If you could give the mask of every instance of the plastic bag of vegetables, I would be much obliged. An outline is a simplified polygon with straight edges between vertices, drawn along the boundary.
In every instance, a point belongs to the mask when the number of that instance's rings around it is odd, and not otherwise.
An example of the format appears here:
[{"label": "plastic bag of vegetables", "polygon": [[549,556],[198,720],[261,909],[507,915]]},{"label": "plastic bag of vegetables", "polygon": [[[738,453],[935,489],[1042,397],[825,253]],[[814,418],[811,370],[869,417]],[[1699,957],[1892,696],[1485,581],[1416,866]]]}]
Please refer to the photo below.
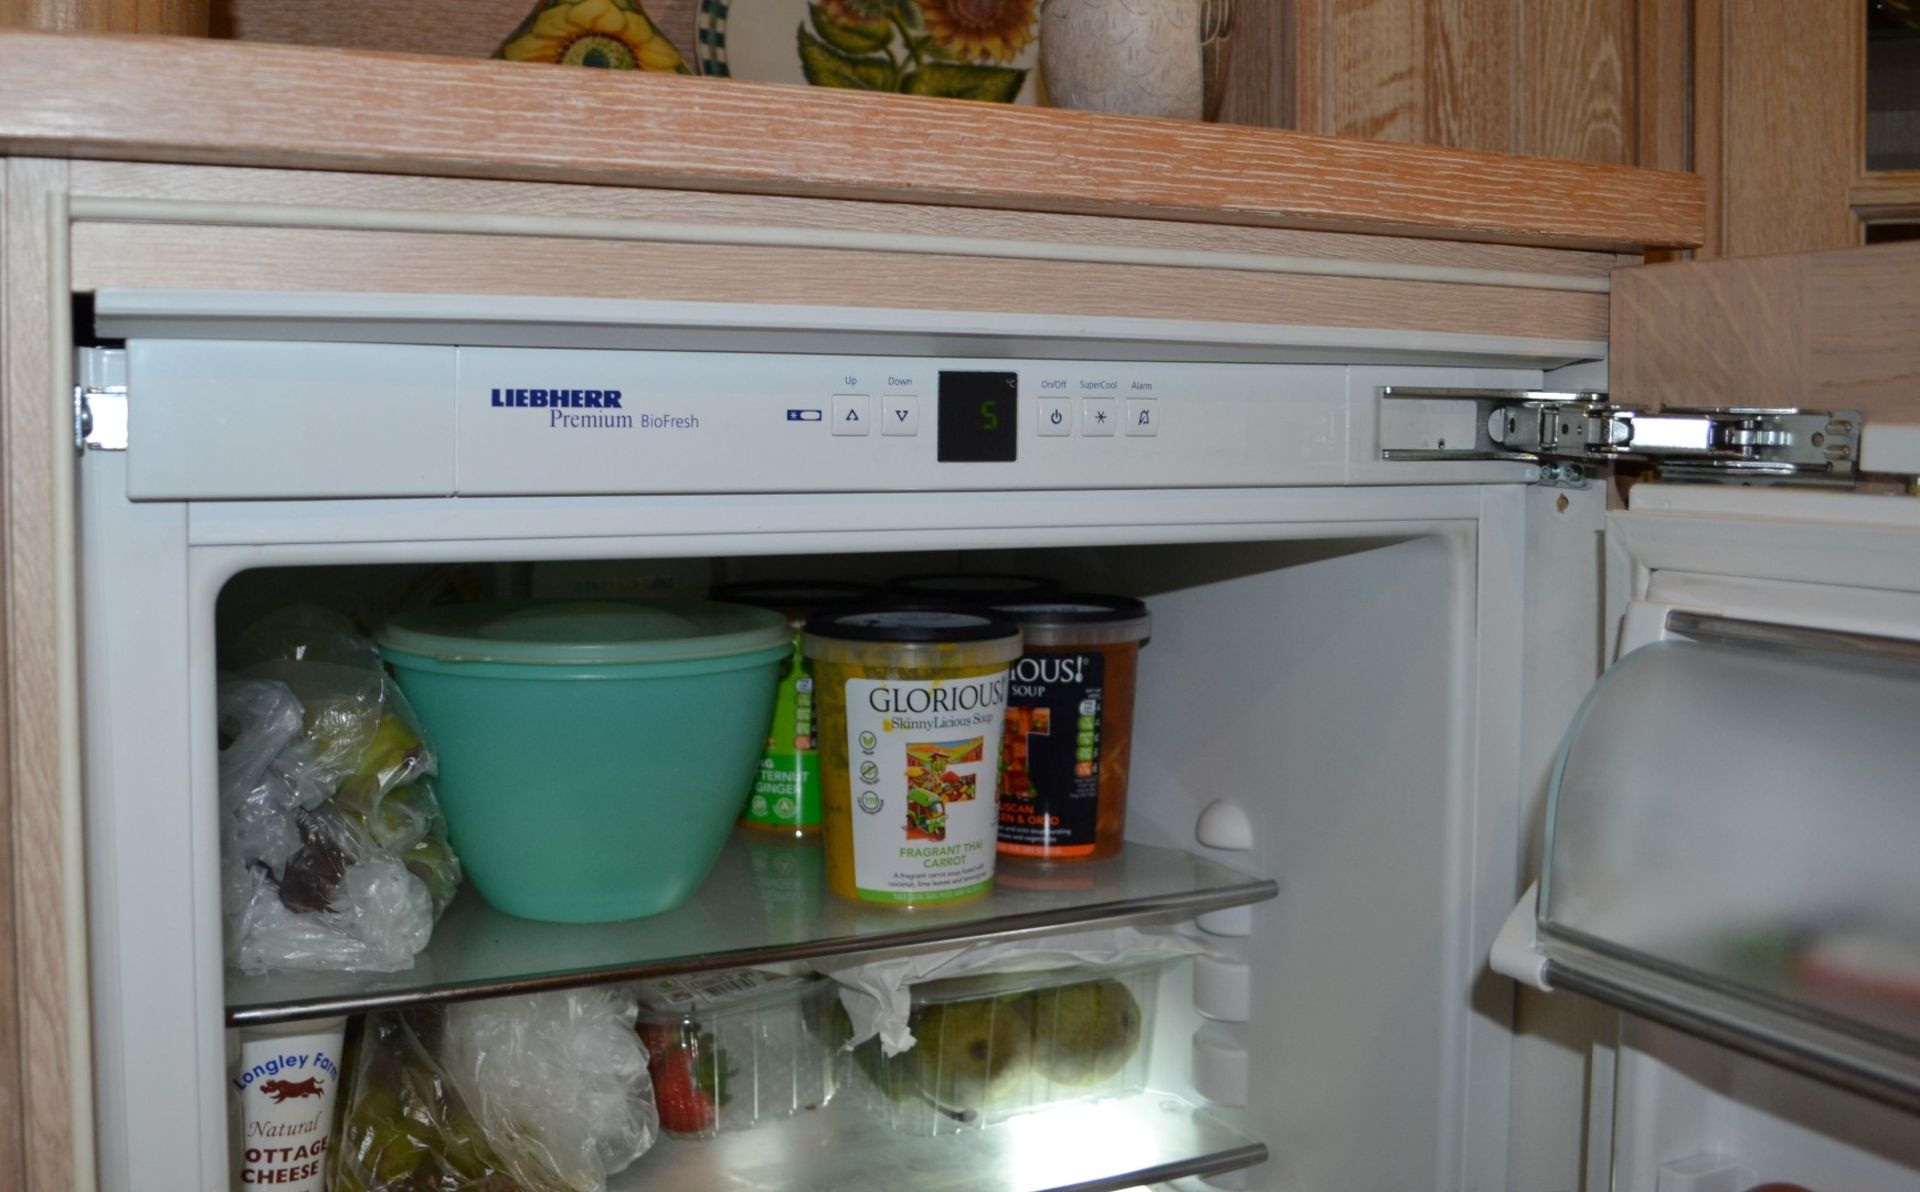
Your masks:
[{"label": "plastic bag of vegetables", "polygon": [[335,1156],[334,1192],[601,1192],[609,1176],[622,1170],[650,1148],[659,1130],[644,1048],[635,1030],[637,1003],[620,989],[598,988],[498,999],[427,1010],[371,1015],[349,1061],[351,1083]]},{"label": "plastic bag of vegetables", "polygon": [[341,617],[302,609],[264,622],[244,636],[235,651],[242,670],[222,677],[218,697],[222,746],[219,760],[223,895],[228,963],[249,971],[312,969],[391,971],[410,967],[460,882],[460,865],[447,844],[446,827],[430,783],[436,761],[400,691],[385,674],[375,646]]}]

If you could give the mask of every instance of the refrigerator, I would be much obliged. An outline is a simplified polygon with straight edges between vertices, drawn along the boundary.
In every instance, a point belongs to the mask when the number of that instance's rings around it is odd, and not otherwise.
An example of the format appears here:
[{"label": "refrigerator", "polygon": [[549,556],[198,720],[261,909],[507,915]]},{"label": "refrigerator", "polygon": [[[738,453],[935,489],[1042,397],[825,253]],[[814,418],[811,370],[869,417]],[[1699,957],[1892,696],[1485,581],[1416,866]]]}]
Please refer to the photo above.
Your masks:
[{"label": "refrigerator", "polygon": [[[1875,429],[1845,411],[1636,413],[1607,403],[1604,346],[1486,336],[924,311],[412,295],[121,291],[94,294],[75,367],[87,884],[99,1175],[105,1189],[222,1188],[230,1160],[225,1048],[234,1028],[687,971],[1145,922],[1179,923],[1212,953],[1165,978],[1151,1047],[1151,1092],[1107,1106],[940,1138],[896,1138],[831,1112],[702,1143],[665,1143],[613,1180],[613,1188],[1179,1188],[1742,1191],[1771,1181],[1856,1192],[1920,1188],[1920,1023],[1911,945],[1919,939],[1920,503],[1845,488]],[[1058,889],[1003,889],[967,914],[907,918],[814,899],[802,919],[769,930],[723,864],[684,913],[590,929],[548,929],[457,902],[412,971],[247,977],[223,966],[216,790],[219,646],[251,612],[297,596],[383,616],[428,576],[453,568],[501,596],[692,592],[713,581],[793,575],[872,580],[911,571],[1023,572],[1147,600],[1155,621],[1139,672],[1126,850]],[[619,390],[624,416],[584,425],[514,392]],[[975,418],[982,377],[1008,392],[990,427]],[[1662,473],[1616,485],[1620,462]]]}]

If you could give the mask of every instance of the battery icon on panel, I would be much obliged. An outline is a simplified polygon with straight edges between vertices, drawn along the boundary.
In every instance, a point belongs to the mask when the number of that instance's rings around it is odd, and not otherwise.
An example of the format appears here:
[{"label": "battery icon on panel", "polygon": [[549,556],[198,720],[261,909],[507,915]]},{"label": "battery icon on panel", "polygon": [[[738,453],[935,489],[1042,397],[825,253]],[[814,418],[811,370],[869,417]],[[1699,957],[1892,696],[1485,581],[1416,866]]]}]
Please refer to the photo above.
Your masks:
[{"label": "battery icon on panel", "polygon": [[823,420],[823,411],[819,409],[790,409],[786,411],[787,422],[819,422]]}]

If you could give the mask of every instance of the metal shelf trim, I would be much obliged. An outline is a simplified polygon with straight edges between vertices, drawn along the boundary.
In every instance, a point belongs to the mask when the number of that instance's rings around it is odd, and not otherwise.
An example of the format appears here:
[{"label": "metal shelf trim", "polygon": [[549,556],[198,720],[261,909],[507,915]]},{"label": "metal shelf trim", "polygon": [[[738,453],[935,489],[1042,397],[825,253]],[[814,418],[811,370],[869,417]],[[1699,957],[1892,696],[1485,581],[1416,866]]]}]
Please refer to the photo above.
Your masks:
[{"label": "metal shelf trim", "polygon": [[1547,956],[1546,977],[1552,987],[1581,993],[1616,1008],[1910,1112],[1920,1112],[1920,1056],[1894,1045],[1870,1027],[1800,1012],[1712,979],[1671,971],[1667,967],[1580,942],[1576,933],[1543,925],[1539,944]]}]

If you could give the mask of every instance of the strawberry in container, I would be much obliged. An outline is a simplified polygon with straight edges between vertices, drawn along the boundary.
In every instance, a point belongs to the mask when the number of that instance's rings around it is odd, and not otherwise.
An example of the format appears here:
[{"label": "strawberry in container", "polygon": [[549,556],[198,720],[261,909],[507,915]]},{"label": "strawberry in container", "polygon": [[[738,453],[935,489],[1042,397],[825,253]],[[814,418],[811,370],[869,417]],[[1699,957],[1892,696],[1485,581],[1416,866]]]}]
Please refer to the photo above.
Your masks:
[{"label": "strawberry in container", "polygon": [[755,970],[737,970],[662,978],[639,983],[633,988],[641,1007],[637,1029],[648,1053],[650,1074],[663,1132],[673,1137],[701,1139],[825,1106],[835,1093],[837,1055],[820,1026],[831,1012],[836,995],[831,981]]}]

